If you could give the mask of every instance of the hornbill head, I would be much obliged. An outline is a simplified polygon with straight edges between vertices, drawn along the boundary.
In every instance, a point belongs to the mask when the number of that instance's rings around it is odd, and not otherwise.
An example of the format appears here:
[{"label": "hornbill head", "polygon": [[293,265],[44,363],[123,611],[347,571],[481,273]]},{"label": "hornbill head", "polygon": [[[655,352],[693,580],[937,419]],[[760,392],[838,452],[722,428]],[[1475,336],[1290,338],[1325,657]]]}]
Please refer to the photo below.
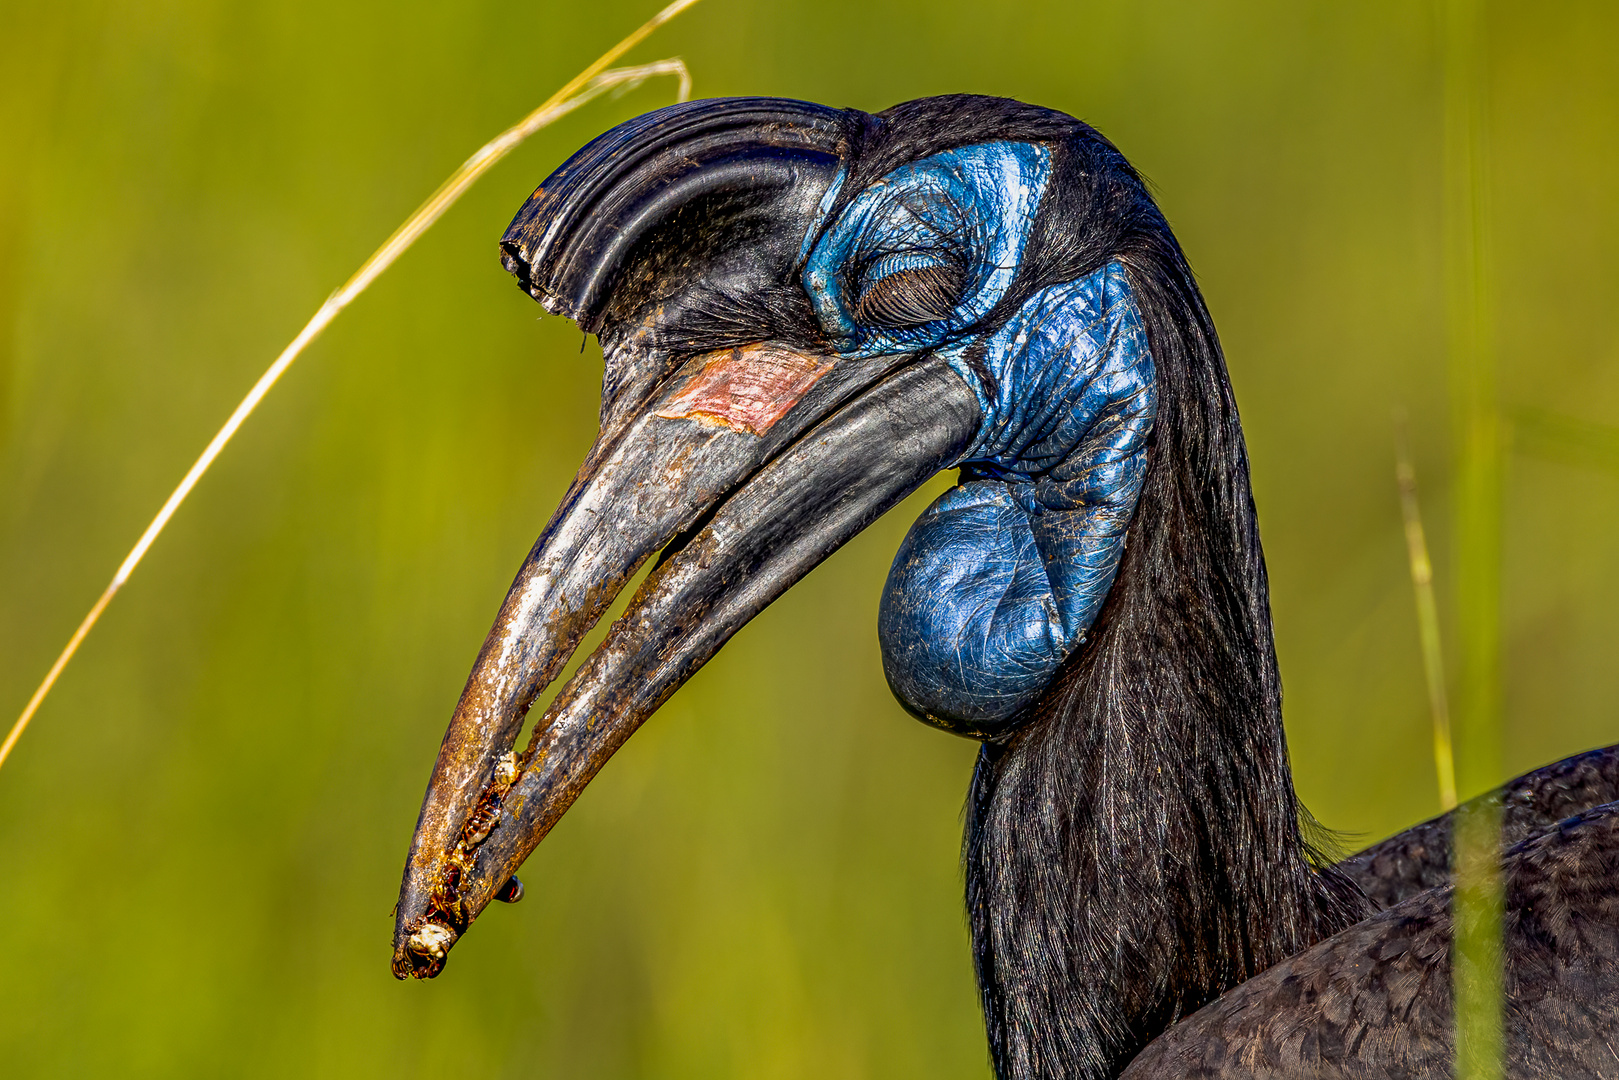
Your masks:
[{"label": "hornbill head", "polygon": [[[981,740],[1002,740],[1024,723],[1084,641],[1112,585],[1148,465],[1159,391],[1144,310],[1166,287],[1156,267],[1179,252],[1136,174],[1106,140],[1070,116],[1001,99],[960,96],[915,101],[875,115],[780,99],[718,99],[671,106],[623,124],[585,146],[537,189],[501,240],[502,263],[543,307],[600,336],[606,358],[599,437],[516,578],[471,673],[439,753],[408,859],[397,915],[393,969],[400,978],[436,976],[449,948],[491,899],[511,894],[513,874],[619,745],[742,626],[832,552],[940,470],[960,467],[960,482],[926,510],[900,549],[880,602],[880,636],[887,679],[904,707],[928,723]],[[658,560],[619,620],[545,710],[525,748],[515,744],[527,712],[642,564]]]}]

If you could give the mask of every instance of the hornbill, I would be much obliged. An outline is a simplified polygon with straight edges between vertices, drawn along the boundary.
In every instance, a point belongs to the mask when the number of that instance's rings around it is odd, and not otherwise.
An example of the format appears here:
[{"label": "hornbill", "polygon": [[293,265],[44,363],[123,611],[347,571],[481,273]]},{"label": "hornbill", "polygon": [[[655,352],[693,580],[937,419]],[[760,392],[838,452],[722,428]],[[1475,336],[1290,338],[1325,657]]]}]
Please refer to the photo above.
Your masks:
[{"label": "hornbill", "polygon": [[[511,587],[453,714],[421,811],[397,906],[393,970],[399,978],[436,976],[453,944],[491,900],[521,893],[513,874],[615,750],[738,629],[828,555],[940,470],[959,468],[959,480],[909,530],[879,602],[885,675],[902,706],[926,723],[982,742],[969,796],[964,856],[969,923],[992,1059],[1001,1080],[1117,1076],[1449,1076],[1453,1054],[1447,818],[1437,819],[1332,867],[1316,850],[1288,768],[1266,578],[1238,413],[1213,325],[1178,243],[1136,171],[1100,133],[1063,113],[997,98],[947,95],[871,114],[770,98],[709,99],[660,109],[598,136],[551,175],[524,205],[500,243],[503,264],[542,306],[601,338],[605,359],[599,438]],[[1589,753],[1525,777],[1505,789],[1506,1062],[1512,1075],[1619,1076],[1619,805],[1619,750]],[[526,713],[641,566],[657,559],[625,611],[517,746]]]}]

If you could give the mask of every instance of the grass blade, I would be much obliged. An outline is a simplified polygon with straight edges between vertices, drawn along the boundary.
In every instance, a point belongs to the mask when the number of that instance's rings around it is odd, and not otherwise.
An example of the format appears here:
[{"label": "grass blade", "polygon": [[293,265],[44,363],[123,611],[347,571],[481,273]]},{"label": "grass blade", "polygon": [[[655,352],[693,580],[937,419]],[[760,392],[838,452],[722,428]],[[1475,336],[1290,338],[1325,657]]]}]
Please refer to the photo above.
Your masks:
[{"label": "grass blade", "polygon": [[1455,765],[1440,634],[1431,563],[1418,500],[1416,476],[1409,449],[1404,418],[1396,421],[1396,478],[1400,495],[1410,570],[1417,612],[1420,643],[1432,717],[1434,753],[1439,799],[1442,811],[1448,812],[1457,806]]},{"label": "grass blade", "polygon": [[[1441,14],[1444,75],[1445,251],[1449,369],[1455,472],[1453,510],[1459,665],[1456,756],[1459,787],[1468,796],[1492,789],[1502,781],[1501,564],[1503,449],[1496,380],[1488,253],[1488,183],[1485,100],[1487,91],[1483,4],[1478,0],[1443,0]],[[1455,1075],[1458,1080],[1499,1080],[1504,1074],[1504,1019],[1499,802],[1489,797],[1471,800],[1457,815],[1453,832],[1453,921],[1452,978],[1455,1012]]]}]

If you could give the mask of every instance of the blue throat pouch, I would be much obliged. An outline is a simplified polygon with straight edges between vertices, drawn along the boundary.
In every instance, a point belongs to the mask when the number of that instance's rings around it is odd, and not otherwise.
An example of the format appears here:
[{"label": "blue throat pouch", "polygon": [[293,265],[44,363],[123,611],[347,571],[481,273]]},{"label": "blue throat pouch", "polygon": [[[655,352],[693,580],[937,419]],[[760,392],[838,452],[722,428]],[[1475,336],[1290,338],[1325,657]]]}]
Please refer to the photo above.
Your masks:
[{"label": "blue throat pouch", "polygon": [[1114,580],[1145,473],[1147,445],[1156,410],[1153,364],[1142,319],[1123,266],[1112,261],[1085,278],[1047,287],[1030,297],[1007,322],[987,334],[980,325],[1014,283],[1051,173],[1050,150],[1030,143],[990,143],[951,150],[902,167],[872,185],[827,223],[843,183],[840,175],[822,199],[820,221],[806,234],[802,282],[841,360],[929,349],[945,357],[978,398],[983,415],[977,437],[959,461],[962,479],[917,521],[899,550],[882,598],[878,630],[889,684],[904,706],[927,722],[966,735],[989,739],[1008,732],[1083,640]]},{"label": "blue throat pouch", "polygon": [[1050,287],[1033,296],[989,341],[981,365],[994,378],[992,386],[957,352],[951,366],[974,388],[984,412],[979,435],[963,457],[960,483],[931,506],[909,531],[890,572],[878,619],[885,671],[897,698],[921,718],[950,731],[985,738],[1005,733],[1051,680],[1060,664],[1082,643],[1114,580],[1145,474],[1147,446],[1156,408],[1153,365],[1142,320],[1123,269],[1116,261],[1080,281]]}]

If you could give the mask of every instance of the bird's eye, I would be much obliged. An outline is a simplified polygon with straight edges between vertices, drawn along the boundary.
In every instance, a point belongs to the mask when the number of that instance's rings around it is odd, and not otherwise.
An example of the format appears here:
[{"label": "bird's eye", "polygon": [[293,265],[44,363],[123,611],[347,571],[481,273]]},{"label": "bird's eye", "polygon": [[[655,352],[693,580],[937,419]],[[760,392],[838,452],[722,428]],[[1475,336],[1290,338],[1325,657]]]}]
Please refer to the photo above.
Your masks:
[{"label": "bird's eye", "polygon": [[897,328],[911,327],[947,318],[960,301],[966,275],[960,266],[949,262],[928,262],[919,265],[903,266],[884,273],[887,267],[874,267],[864,275],[866,280],[854,304],[852,313],[859,322],[868,325]]}]

